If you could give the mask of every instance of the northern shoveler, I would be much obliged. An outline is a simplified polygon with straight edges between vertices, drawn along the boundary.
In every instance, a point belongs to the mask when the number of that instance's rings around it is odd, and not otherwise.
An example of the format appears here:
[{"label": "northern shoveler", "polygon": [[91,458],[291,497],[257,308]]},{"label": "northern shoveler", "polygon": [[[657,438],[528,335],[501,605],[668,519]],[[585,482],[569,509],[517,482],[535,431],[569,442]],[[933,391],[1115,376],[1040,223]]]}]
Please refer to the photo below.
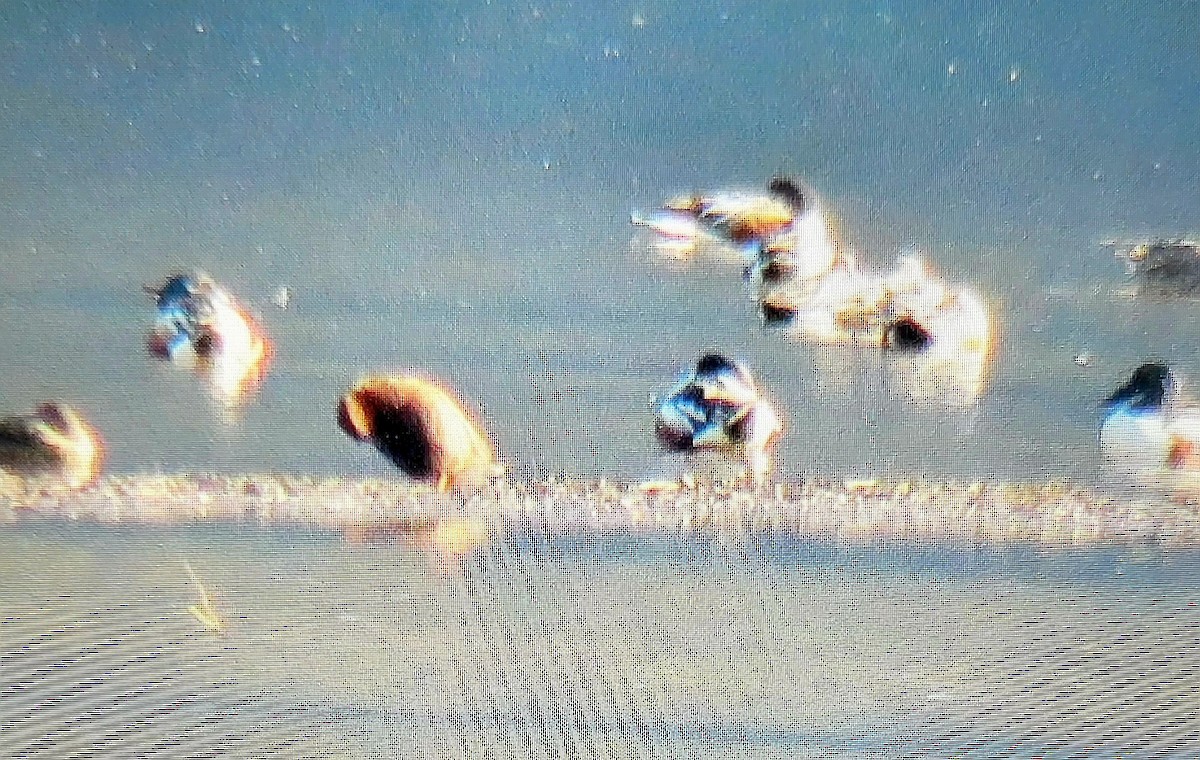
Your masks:
[{"label": "northern shoveler", "polygon": [[1129,470],[1143,472],[1179,470],[1200,470],[1200,409],[1183,396],[1178,377],[1167,365],[1159,363],[1147,363],[1138,367],[1129,378],[1105,400],[1105,410],[1099,436],[1102,450],[1109,459]]},{"label": "northern shoveler", "polygon": [[260,384],[266,373],[273,355],[273,347],[262,327],[229,292],[203,273],[174,275],[159,288],[147,288],[156,299],[156,318],[148,339],[148,348],[152,355],[166,360],[191,360],[209,382],[214,395],[229,406],[235,405]]},{"label": "northern shoveler", "polygon": [[782,421],[770,403],[760,394],[748,369],[742,363],[732,361],[718,353],[702,355],[693,371],[686,373],[669,393],[657,402],[655,410],[655,432],[660,443],[670,451],[687,453],[711,450],[743,459],[747,465],[744,472],[760,484],[765,481],[771,467],[771,451],[783,432]]},{"label": "northern shoveler", "polygon": [[893,271],[879,274],[866,272],[852,266],[839,266],[815,281],[784,281],[761,298],[760,307],[765,324],[781,328],[793,338],[826,344],[875,346],[897,351],[922,351],[937,345],[953,344],[959,350],[986,353],[991,349],[991,323],[986,303],[970,288],[951,284],[932,272],[916,256],[904,256]]},{"label": "northern shoveler", "polygon": [[789,177],[775,177],[768,184],[767,192],[724,190],[682,196],[669,200],[657,210],[645,215],[634,214],[632,220],[635,225],[647,227],[654,236],[654,248],[672,258],[688,258],[706,243],[715,243],[717,249],[732,250],[750,273],[763,266],[768,257],[804,277],[817,276],[831,268],[838,259],[839,245],[831,215],[827,214],[819,197]]}]

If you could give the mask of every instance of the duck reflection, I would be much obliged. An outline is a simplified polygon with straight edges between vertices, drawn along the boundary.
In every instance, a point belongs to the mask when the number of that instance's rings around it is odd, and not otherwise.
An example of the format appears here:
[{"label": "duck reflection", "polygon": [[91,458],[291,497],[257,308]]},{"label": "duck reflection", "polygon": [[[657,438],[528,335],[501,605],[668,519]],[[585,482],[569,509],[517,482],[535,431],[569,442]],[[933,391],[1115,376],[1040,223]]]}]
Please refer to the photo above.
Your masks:
[{"label": "duck reflection", "polygon": [[358,546],[399,545],[416,549],[427,555],[437,564],[446,565],[466,557],[487,544],[491,537],[488,527],[483,520],[470,517],[432,517],[395,518],[345,525],[342,529],[343,536],[348,543]]},{"label": "duck reflection", "polygon": [[976,405],[985,391],[989,374],[990,356],[984,352],[955,350],[935,345],[923,351],[888,354],[883,359],[891,387],[907,398],[917,403],[954,408],[964,408]]}]

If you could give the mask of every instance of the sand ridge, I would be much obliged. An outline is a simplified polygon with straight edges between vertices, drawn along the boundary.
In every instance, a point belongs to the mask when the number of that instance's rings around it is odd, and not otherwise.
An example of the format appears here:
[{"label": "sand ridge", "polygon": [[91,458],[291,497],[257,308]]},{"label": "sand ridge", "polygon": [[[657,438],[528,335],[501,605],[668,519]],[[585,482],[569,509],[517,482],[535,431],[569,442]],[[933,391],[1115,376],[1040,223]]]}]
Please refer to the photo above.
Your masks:
[{"label": "sand ridge", "polygon": [[758,490],[690,479],[642,482],[556,478],[535,482],[496,481],[468,498],[438,493],[426,485],[395,479],[280,475],[147,474],[108,476],[89,489],[73,492],[49,482],[38,484],[0,475],[0,521],[55,519],[111,524],[181,525],[209,521],[270,526],[304,526],[333,529],[420,531],[450,519],[484,523],[490,533],[518,523],[559,535],[607,531],[728,536],[768,534],[854,543],[875,543],[899,540],[994,545],[1025,543],[1056,548],[1126,543],[1200,548],[1200,513],[1188,505],[1110,496],[1067,483],[942,482],[867,480],[812,480],[771,485]]}]

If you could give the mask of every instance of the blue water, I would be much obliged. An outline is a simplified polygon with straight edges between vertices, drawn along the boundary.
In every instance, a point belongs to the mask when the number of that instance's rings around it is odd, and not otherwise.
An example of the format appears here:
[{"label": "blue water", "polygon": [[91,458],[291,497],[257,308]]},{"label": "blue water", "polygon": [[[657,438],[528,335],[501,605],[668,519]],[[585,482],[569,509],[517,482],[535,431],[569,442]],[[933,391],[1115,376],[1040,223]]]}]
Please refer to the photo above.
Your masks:
[{"label": "blue water", "polygon": [[[188,6],[12,4],[0,11],[0,352],[5,405],[17,410],[52,394],[80,403],[107,436],[113,471],[197,469],[386,472],[382,458],[345,440],[333,425],[333,401],[358,375],[373,370],[416,367],[442,376],[479,404],[516,472],[648,475],[662,470],[649,429],[649,401],[703,348],[719,348],[748,360],[788,415],[780,476],[855,473],[1099,478],[1095,401],[1150,355],[1200,371],[1190,333],[1195,304],[1139,302],[1123,296],[1123,270],[1096,243],[1111,236],[1194,232],[1197,176],[1195,6],[1187,3],[1034,4],[998,9],[986,4],[650,3],[595,9],[576,4],[453,3],[437,9],[279,3],[263,8],[204,2]],[[970,413],[918,407],[888,390],[883,360],[800,346],[761,332],[736,271],[718,265],[673,271],[631,252],[628,211],[684,189],[758,184],[777,170],[799,173],[826,195],[868,260],[882,266],[905,246],[916,245],[953,278],[977,284],[997,308],[1002,340],[990,390]],[[192,265],[208,270],[257,309],[279,345],[277,362],[259,398],[230,426],[188,374],[153,365],[141,347],[150,312],[140,286]],[[268,299],[281,284],[292,289],[293,306],[281,312]],[[1096,357],[1089,368],[1071,362],[1082,351]]]}]

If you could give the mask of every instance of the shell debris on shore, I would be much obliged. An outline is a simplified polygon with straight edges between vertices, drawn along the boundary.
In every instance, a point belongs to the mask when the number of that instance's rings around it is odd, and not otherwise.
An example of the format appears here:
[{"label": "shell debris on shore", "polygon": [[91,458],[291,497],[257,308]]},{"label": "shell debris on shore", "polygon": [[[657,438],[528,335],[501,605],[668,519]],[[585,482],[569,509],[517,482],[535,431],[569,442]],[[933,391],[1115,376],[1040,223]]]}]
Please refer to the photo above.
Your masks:
[{"label": "shell debris on shore", "polygon": [[393,480],[279,475],[176,475],[110,476],[88,491],[74,492],[49,486],[31,488],[17,479],[0,479],[0,520],[55,519],[101,523],[175,525],[207,521],[315,528],[369,536],[375,528],[408,524],[414,536],[447,544],[451,554],[465,554],[498,532],[525,526],[559,536],[606,532],[727,536],[769,535],[860,544],[908,541],[983,545],[1030,544],[1046,548],[1146,544],[1176,547],[1200,547],[1200,512],[1181,504],[1114,497],[1065,483],[943,482],[867,480],[781,483],[757,490],[706,482],[656,481],[645,483],[559,478],[533,483],[500,481],[466,499],[455,499],[425,484]]}]

